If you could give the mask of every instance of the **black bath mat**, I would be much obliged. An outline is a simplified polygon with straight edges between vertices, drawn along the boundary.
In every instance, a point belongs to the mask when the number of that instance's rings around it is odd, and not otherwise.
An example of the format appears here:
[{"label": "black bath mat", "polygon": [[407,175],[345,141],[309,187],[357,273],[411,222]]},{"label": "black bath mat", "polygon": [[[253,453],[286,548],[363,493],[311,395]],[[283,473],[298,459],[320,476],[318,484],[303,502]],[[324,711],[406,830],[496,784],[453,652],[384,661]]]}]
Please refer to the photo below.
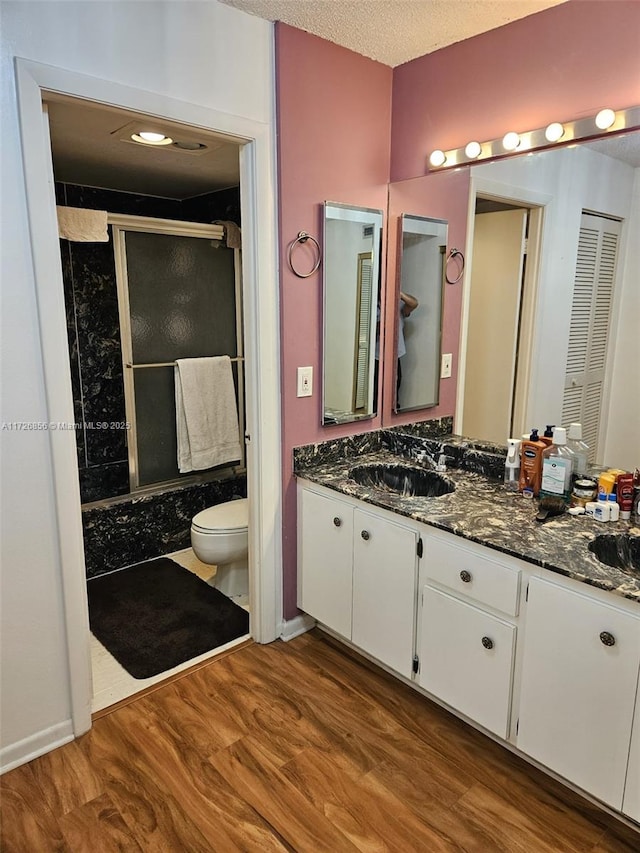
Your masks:
[{"label": "black bath mat", "polygon": [[92,579],[88,581],[89,616],[92,633],[134,678],[143,679],[156,675],[248,633],[249,629],[249,614],[221,593],[170,559],[160,558]]}]

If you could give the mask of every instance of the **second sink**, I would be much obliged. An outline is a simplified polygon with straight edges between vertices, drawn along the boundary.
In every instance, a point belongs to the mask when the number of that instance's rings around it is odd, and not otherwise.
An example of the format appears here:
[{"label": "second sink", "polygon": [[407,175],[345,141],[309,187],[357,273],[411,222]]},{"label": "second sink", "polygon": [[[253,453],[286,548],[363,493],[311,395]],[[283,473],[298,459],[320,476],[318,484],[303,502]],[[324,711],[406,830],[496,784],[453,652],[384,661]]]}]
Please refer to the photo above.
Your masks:
[{"label": "second sink", "polygon": [[368,486],[405,496],[438,497],[452,492],[456,489],[451,481],[435,472],[400,464],[374,464],[359,465],[351,469],[350,476],[359,485]]},{"label": "second sink", "polygon": [[612,535],[608,534],[599,534],[589,544],[588,548],[600,562],[611,567],[617,568],[624,572],[636,575],[640,573],[640,537],[627,534]]}]

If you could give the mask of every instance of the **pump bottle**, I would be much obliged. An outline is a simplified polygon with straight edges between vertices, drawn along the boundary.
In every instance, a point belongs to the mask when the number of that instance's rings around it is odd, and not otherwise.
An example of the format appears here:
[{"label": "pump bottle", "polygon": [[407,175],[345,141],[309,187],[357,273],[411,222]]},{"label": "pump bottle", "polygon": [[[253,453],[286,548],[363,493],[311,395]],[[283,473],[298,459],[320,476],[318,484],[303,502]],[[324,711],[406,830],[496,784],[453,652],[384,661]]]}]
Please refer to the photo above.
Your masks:
[{"label": "pump bottle", "polygon": [[504,483],[507,490],[517,492],[519,489],[520,467],[520,439],[509,438],[507,443],[508,447],[507,456],[505,462],[504,479]]},{"label": "pump bottle", "polygon": [[574,454],[566,447],[566,429],[559,427],[555,427],[553,437],[553,444],[543,451],[542,478],[540,493],[541,497],[550,496],[561,497],[568,503],[571,491]]}]

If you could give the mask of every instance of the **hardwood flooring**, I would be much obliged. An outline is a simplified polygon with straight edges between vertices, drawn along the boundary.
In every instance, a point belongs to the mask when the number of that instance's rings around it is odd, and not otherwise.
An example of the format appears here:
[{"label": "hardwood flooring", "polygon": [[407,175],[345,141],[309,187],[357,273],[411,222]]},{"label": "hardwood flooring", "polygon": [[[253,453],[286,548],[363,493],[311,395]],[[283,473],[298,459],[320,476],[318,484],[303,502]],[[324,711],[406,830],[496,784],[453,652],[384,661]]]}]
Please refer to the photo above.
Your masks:
[{"label": "hardwood flooring", "polygon": [[340,647],[317,631],[286,643],[252,644],[231,652],[97,719],[91,731],[77,740],[6,774],[1,781],[2,853],[146,851],[198,853],[208,851],[269,851],[394,853],[464,851],[471,853],[604,853],[640,851],[640,836],[405,686]]}]

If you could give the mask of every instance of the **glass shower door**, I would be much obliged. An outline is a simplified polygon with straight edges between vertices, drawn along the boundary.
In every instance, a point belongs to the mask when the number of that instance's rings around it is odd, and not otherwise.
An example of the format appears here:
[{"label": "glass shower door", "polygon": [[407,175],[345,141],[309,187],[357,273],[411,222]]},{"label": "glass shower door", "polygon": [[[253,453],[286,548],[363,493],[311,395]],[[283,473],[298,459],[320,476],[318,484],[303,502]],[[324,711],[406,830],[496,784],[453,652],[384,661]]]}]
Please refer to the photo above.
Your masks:
[{"label": "glass shower door", "polygon": [[[241,434],[243,433],[242,342],[240,283],[234,250],[227,248],[209,234],[195,237],[177,233],[157,233],[114,227],[114,239],[119,260],[119,292],[123,355],[126,381],[125,390],[128,418],[132,425],[129,435],[129,457],[131,490],[194,476],[179,474],[177,463],[174,366],[175,359],[223,355],[236,359],[234,368]],[[214,226],[195,226],[214,233]],[[184,231],[195,227],[185,223]]]}]

